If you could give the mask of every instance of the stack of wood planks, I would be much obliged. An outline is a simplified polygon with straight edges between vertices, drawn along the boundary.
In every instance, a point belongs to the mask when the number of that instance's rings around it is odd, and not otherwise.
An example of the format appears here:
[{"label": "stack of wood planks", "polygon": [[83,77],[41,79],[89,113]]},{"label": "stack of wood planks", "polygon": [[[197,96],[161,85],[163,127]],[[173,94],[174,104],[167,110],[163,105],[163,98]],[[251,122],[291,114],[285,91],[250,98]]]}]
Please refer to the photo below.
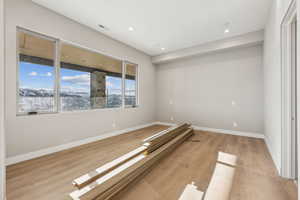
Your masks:
[{"label": "stack of wood planks", "polygon": [[84,175],[74,180],[73,185],[79,189],[69,194],[73,200],[106,200],[111,198],[121,190],[134,181],[139,179],[142,175],[146,173],[163,158],[170,153],[183,142],[193,134],[193,129],[191,129],[189,124],[184,123],[180,125],[172,127],[168,129],[143,140],[142,146],[100,167],[95,170]]},{"label": "stack of wood planks", "polygon": [[131,159],[137,156],[142,153],[147,149],[145,146],[142,146],[138,148],[104,165],[82,176],[78,178],[73,181],[73,185],[80,189],[93,182],[102,176],[109,172],[125,163]]},{"label": "stack of wood planks", "polygon": [[160,147],[173,139],[179,135],[191,125],[184,123],[175,128],[171,128],[171,129],[165,132],[164,132],[158,136],[144,140],[144,146],[148,147],[147,148],[147,153],[150,153],[154,151]]}]

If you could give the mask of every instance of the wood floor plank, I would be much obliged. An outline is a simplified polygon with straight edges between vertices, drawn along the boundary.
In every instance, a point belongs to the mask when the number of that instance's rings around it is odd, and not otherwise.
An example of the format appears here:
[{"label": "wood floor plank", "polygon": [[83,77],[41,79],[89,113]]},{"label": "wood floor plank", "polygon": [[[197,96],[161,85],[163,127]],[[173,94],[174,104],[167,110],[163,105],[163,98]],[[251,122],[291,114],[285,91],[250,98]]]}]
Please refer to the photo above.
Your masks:
[{"label": "wood floor plank", "polygon": [[[230,197],[231,200],[259,200],[263,199],[282,200],[297,200],[297,191],[295,185],[291,181],[283,179],[279,177],[270,155],[263,140],[259,139],[199,131],[195,131],[195,135],[181,145],[177,149],[164,159],[139,181],[124,190],[112,199],[117,200],[138,200],[142,199],[149,200],[175,200],[179,198],[186,185],[194,181],[196,186],[202,191],[206,190],[208,186],[216,165],[218,157],[218,153],[221,152],[237,156],[237,163],[235,167],[235,174]],[[158,132],[167,128],[166,126],[156,125],[125,134],[95,142],[32,160],[13,165],[7,168],[7,194],[8,200],[65,200],[68,195],[74,188],[71,183],[73,179],[86,173],[134,149],[139,146],[142,140]]]}]

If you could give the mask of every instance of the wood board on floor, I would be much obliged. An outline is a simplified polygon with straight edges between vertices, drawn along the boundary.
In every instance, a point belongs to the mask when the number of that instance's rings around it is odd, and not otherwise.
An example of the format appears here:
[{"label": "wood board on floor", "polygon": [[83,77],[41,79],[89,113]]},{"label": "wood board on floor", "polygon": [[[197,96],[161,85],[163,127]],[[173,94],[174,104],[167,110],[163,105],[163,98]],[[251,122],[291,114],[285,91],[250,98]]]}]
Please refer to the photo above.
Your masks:
[{"label": "wood board on floor", "polygon": [[204,193],[202,191],[198,190],[198,189],[194,184],[193,182],[192,184],[190,184],[186,185],[185,190],[184,188],[183,192],[180,197],[179,200],[202,200]]},{"label": "wood board on floor", "polygon": [[187,129],[188,129],[190,125],[186,123],[184,123],[180,125],[173,129],[168,131],[162,135],[161,135],[158,137],[153,138],[148,141],[147,142],[146,144],[147,148],[147,152],[150,153],[154,151],[171,140],[179,135]]},{"label": "wood board on floor", "polygon": [[151,152],[155,150],[175,137],[181,133],[186,129],[187,129],[189,125],[185,123],[179,124],[181,125],[171,127],[154,135],[143,140],[143,141],[147,141],[147,144],[149,141],[149,146],[145,145],[142,146],[110,162],[106,163],[106,164],[79,177],[72,181],[73,185],[79,189],[81,189],[101,177],[120,166],[126,162],[144,152],[148,149],[152,149],[151,150],[146,152]]},{"label": "wood board on floor", "polygon": [[74,185],[79,189],[80,189],[86,186],[105,174],[109,172],[128,161],[129,160],[139,155],[144,152],[147,148],[148,147],[142,146],[141,146],[130,152],[110,162],[109,162],[102,166],[80,177],[73,180],[73,185]]},{"label": "wood board on floor", "polygon": [[[185,186],[193,180],[195,180],[197,185],[201,191],[206,190],[213,172],[217,156],[219,151],[226,152],[236,155],[239,159],[236,170],[235,177],[231,193],[231,199],[260,200],[264,200],[268,199],[277,200],[287,199],[292,200],[297,200],[297,189],[293,181],[287,180],[279,177],[271,157],[263,140],[238,136],[234,136],[196,130],[194,136],[183,144],[174,152],[156,165],[139,181],[132,183],[134,187],[128,186],[111,199],[116,200],[155,200],[159,199],[170,200],[178,199]],[[7,167],[7,199],[12,200],[54,200],[69,199],[68,194],[74,190],[74,186],[70,184],[73,179],[106,163],[113,159],[123,155],[123,152],[128,152],[140,146],[142,140],[168,127],[160,125],[153,126],[96,142],[73,149],[21,163]],[[189,167],[183,167],[183,162]],[[260,186],[263,181],[264,187]]]},{"label": "wood board on floor", "polygon": [[193,134],[193,129],[189,129],[181,134],[165,145],[156,151],[148,155],[143,159],[121,172],[116,176],[111,177],[110,179],[103,183],[97,185],[97,181],[96,181],[89,185],[81,189],[82,192],[78,192],[79,196],[71,195],[73,199],[88,200],[95,200],[93,199],[101,200],[106,199],[114,195],[123,188],[127,185],[133,180],[143,173],[158,161],[171,152],[180,144],[183,142]]}]

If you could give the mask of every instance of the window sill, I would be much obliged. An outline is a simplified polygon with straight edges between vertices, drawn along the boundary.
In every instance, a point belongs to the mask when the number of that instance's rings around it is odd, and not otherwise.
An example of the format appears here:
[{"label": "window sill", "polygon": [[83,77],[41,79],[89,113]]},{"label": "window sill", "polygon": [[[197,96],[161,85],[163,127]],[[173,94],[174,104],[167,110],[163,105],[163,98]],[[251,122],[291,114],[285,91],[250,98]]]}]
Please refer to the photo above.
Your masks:
[{"label": "window sill", "polygon": [[135,106],[126,106],[123,108],[127,109],[131,109],[138,108],[141,106],[137,105]]},{"label": "window sill", "polygon": [[35,116],[44,115],[53,114],[57,114],[60,112],[38,112],[35,114],[21,113],[17,113],[16,115],[17,117],[28,116]]},{"label": "window sill", "polygon": [[36,114],[19,113],[18,112],[16,116],[18,117],[35,116],[45,115],[50,114],[48,115],[59,114],[75,114],[80,113],[95,112],[99,112],[114,111],[118,111],[130,109],[136,109],[140,107],[140,105],[137,105],[133,107],[131,106],[126,106],[123,108],[124,107],[108,108],[97,109],[79,110],[69,111],[51,112],[39,112]]}]

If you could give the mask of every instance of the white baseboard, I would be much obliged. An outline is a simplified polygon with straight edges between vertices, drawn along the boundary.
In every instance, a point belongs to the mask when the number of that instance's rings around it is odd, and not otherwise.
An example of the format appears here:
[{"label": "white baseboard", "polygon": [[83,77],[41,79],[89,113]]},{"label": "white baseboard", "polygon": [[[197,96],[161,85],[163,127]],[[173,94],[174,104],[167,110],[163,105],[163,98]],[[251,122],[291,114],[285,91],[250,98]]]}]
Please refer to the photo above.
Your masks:
[{"label": "white baseboard", "polygon": [[[271,155],[273,161],[279,174],[281,174],[281,170],[280,163],[276,163],[276,160],[272,150],[273,149],[269,140],[267,136],[263,134],[258,133],[246,132],[230,130],[219,129],[203,127],[195,126],[191,126],[196,130],[206,131],[210,132],[226,134],[241,136],[247,137],[258,138],[264,139],[265,142],[268,150]],[[175,125],[177,124],[172,123],[162,122],[156,122],[156,124],[171,126]]]},{"label": "white baseboard", "polygon": [[[161,125],[172,126],[176,125],[175,123],[171,123],[161,122],[157,121],[159,122],[154,122],[125,129],[121,130],[119,130],[104,134],[94,137],[87,138],[82,140],[76,141],[69,143],[40,150],[7,158],[6,161],[6,166],[18,163],[24,161],[36,158],[57,152],[75,147],[93,142],[114,136],[123,134],[128,132],[147,127],[153,125],[157,124]],[[263,134],[255,133],[241,132],[239,131],[227,130],[210,128],[194,126],[192,127],[196,130],[208,131],[211,132],[227,134],[242,136],[252,137],[257,138],[264,138]]]},{"label": "white baseboard", "polygon": [[79,146],[85,144],[86,144],[100,140],[114,136],[123,134],[132,131],[136,130],[150,126],[157,124],[156,122],[146,124],[137,126],[130,128],[115,131],[97,136],[88,138],[82,140],[76,141],[69,143],[40,150],[24,154],[19,155],[12,157],[7,158],[6,161],[6,166],[18,163],[24,161],[36,158],[50,154],[64,150]]},{"label": "white baseboard", "polygon": [[267,138],[267,134],[264,139],[265,142],[268,150],[270,154],[274,164],[275,165],[277,170],[280,175],[281,173],[281,168],[277,162],[276,164],[276,160],[275,157],[273,153],[273,149],[270,142],[268,136]]},{"label": "white baseboard", "polygon": [[[192,127],[196,130],[206,131],[210,132],[226,134],[241,136],[247,137],[260,138],[264,139],[264,134],[258,133],[246,132],[240,131],[228,130],[212,128],[202,127],[192,125]],[[171,126],[176,125],[175,123],[157,122],[155,123],[157,124]]]},{"label": "white baseboard", "polygon": [[158,125],[172,126],[176,125],[176,123],[170,123],[157,121],[157,122],[154,123]]},{"label": "white baseboard", "polygon": [[220,129],[210,128],[204,127],[192,126],[195,130],[198,130],[212,132],[226,134],[234,135],[239,136],[250,137],[255,138],[259,138],[264,139],[264,134],[259,133],[247,132],[231,130]]}]

